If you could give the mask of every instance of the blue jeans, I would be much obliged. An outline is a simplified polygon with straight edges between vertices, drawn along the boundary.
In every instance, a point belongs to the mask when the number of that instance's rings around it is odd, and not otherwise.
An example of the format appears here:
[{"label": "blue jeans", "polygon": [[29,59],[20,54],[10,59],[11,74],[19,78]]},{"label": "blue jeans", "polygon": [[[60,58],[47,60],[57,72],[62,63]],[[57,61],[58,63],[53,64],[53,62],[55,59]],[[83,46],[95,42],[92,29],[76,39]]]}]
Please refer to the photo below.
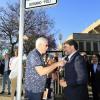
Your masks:
[{"label": "blue jeans", "polygon": [[25,97],[26,99],[24,100],[42,100],[42,95],[43,93],[42,92],[38,93],[34,93],[31,91],[29,91],[25,90]]},{"label": "blue jeans", "polygon": [[6,80],[8,84],[8,94],[10,91],[10,81],[9,76],[7,70],[6,73],[5,71],[3,75],[2,86],[2,91],[5,91]]}]

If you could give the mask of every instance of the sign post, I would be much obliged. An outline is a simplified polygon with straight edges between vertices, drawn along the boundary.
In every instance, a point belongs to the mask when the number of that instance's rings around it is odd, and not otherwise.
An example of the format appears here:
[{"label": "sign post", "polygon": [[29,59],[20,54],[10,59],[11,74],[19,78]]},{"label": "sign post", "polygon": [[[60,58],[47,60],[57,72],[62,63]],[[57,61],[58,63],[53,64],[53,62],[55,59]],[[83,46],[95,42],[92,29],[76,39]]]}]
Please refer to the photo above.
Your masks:
[{"label": "sign post", "polygon": [[24,26],[24,0],[20,0],[20,14],[19,27],[19,41],[18,54],[19,59],[18,66],[18,71],[17,84],[17,100],[21,100],[21,94],[22,80],[22,73],[23,75],[22,70],[22,62],[23,48],[23,40]]}]

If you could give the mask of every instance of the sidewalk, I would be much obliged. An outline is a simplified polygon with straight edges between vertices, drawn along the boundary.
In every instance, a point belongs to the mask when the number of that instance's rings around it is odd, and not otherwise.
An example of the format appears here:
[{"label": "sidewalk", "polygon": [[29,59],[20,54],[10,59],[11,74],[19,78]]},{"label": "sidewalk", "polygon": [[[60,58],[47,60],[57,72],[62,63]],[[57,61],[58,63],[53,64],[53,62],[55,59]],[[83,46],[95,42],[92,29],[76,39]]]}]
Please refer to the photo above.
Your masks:
[{"label": "sidewalk", "polygon": [[6,95],[0,95],[0,100],[11,100],[11,97],[5,94]]},{"label": "sidewalk", "polygon": [[[1,95],[3,94],[0,94],[0,100],[11,100],[11,95],[8,95],[7,86],[6,84],[5,94]],[[2,78],[0,74],[0,93],[2,90]],[[25,100],[23,96],[22,95],[22,100]]]}]

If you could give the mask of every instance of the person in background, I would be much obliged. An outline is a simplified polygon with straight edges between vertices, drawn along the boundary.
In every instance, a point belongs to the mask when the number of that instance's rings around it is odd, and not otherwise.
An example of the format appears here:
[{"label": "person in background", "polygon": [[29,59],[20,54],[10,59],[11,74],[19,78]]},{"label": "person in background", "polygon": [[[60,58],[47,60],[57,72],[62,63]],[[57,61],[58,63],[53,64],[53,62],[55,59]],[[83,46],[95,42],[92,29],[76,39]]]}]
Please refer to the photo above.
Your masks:
[{"label": "person in background", "polygon": [[91,77],[90,75],[92,89],[93,96],[93,100],[100,100],[100,67],[99,58],[100,56],[97,54],[93,54],[92,56],[90,68],[91,70],[90,69]]},{"label": "person in background", "polygon": [[3,75],[4,71],[4,59],[1,59],[0,62],[0,74]]},{"label": "person in background", "polygon": [[62,60],[53,64],[49,66],[45,67],[45,64],[43,58],[43,54],[45,54],[48,48],[48,40],[46,38],[42,37],[41,37],[37,39],[36,42],[35,46],[36,48],[34,50],[30,51],[30,53],[28,55],[26,63],[25,79],[25,95],[26,99],[31,100],[41,100],[42,98],[43,93],[45,88],[46,80],[46,78],[47,74],[48,74],[58,67],[58,66],[62,66],[66,63],[64,62],[66,61]]},{"label": "person in background", "polygon": [[11,81],[11,100],[14,100],[14,96],[16,89],[17,85],[17,81],[18,69],[18,49],[16,49],[14,53],[14,57],[11,58],[9,64],[10,69],[11,71],[9,77]]},{"label": "person in background", "polygon": [[92,85],[91,84],[90,80],[91,82],[90,75],[90,62],[91,62],[86,53],[87,52],[85,52],[81,53],[81,54],[84,59],[86,63],[88,74],[88,85]]},{"label": "person in background", "polygon": [[65,41],[64,45],[64,49],[63,49],[66,53],[68,56],[67,61],[64,67],[65,67],[65,75],[64,79],[60,80],[60,84],[63,88],[64,86],[64,100],[88,100],[88,88],[87,90],[88,77],[86,65],[84,58],[82,57],[78,51],[78,45],[76,41],[72,39],[71,40]]},{"label": "person in background", "polygon": [[[54,80],[57,80],[57,73],[56,73],[56,69],[54,70],[53,71],[47,75],[47,80],[46,80],[46,89],[48,91],[47,98],[50,99],[52,98],[51,93],[53,90],[52,90],[51,85],[52,85]],[[55,57],[53,55],[51,55],[48,58],[46,62],[47,62],[47,66],[50,66],[52,64],[58,61],[55,61]],[[48,89],[48,90],[47,89]]]},{"label": "person in background", "polygon": [[10,85],[9,72],[10,74],[9,65],[9,55],[10,54],[6,53],[4,55],[4,69],[3,73],[2,86],[2,90],[0,94],[4,94],[5,92],[5,87],[7,81],[8,87],[8,95],[12,94],[10,92]]}]

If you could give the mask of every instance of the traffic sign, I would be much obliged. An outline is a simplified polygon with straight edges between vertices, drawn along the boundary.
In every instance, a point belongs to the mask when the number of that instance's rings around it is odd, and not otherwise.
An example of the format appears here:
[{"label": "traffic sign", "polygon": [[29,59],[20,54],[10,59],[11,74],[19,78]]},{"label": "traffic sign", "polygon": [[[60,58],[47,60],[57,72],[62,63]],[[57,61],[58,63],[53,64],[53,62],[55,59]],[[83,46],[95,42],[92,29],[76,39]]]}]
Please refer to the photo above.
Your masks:
[{"label": "traffic sign", "polygon": [[57,3],[57,0],[25,0],[25,7],[26,9],[38,7],[44,6],[53,5]]}]

